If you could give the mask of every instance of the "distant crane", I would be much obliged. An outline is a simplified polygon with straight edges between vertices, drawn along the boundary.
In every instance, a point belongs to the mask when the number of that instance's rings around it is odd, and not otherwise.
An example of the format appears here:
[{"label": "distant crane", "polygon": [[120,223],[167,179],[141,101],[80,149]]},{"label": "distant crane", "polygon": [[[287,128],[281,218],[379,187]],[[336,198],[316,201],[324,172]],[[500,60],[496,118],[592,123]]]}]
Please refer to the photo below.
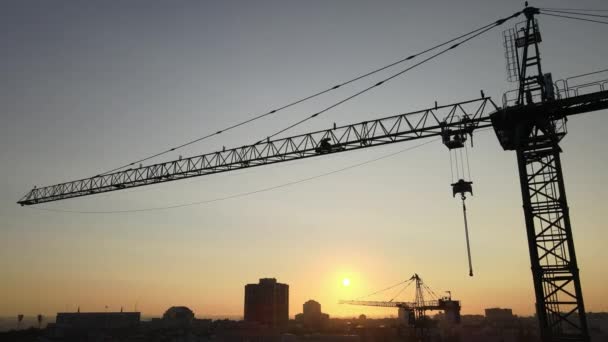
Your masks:
[{"label": "distant crane", "polygon": [[[206,175],[318,156],[431,137],[441,137],[447,148],[453,150],[462,148],[475,130],[492,127],[503,149],[516,151],[536,302],[536,308],[542,341],[589,341],[589,336],[562,170],[559,143],[566,134],[566,119],[570,116],[608,108],[608,82],[604,80],[574,85],[564,81],[554,83],[551,75],[542,72],[539,44],[542,40],[536,16],[540,14],[559,16],[527,5],[523,10],[487,26],[477,33],[432,56],[432,58],[450,50],[488,30],[522,14],[526,20],[504,34],[509,77],[518,83],[518,89],[503,96],[503,107],[499,108],[491,99],[483,94],[477,99],[427,109],[363,122],[280,139],[266,139],[250,145],[187,158],[145,166],[134,167],[74,181],[33,189],[17,202],[22,205],[31,205]],[[454,194],[472,193],[471,182],[460,179],[453,186]],[[412,67],[385,80],[389,80],[414,67]],[[384,80],[367,89],[382,85]]]},{"label": "distant crane", "polygon": [[[444,311],[446,319],[453,323],[460,323],[460,310],[461,308],[460,301],[452,300],[451,295],[439,298],[435,294],[423,281],[416,273],[411,278],[406,281],[380,291],[374,293],[374,295],[397,287],[403,285],[395,297],[388,301],[345,300],[340,300],[339,303],[344,304],[383,307],[395,307],[399,309],[399,316],[400,320],[407,320],[408,324],[414,328],[419,337],[424,337],[427,323],[426,311]],[[412,283],[415,283],[415,296],[413,301],[409,302],[392,301]],[[429,300],[425,300],[425,292],[435,299]]]}]

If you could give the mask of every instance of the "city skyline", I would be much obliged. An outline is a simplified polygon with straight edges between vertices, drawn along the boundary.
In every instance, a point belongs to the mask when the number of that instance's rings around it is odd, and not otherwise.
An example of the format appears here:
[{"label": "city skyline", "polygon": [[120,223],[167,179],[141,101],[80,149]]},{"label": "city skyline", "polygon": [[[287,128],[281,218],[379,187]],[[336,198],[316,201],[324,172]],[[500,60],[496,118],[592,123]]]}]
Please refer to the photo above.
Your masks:
[{"label": "city skyline", "polygon": [[[136,308],[146,316],[157,316],[173,305],[188,305],[199,317],[242,314],[243,285],[268,276],[290,285],[289,317],[294,317],[307,299],[317,300],[331,317],[397,316],[397,310],[339,305],[337,300],[357,298],[400,281],[417,271],[439,292],[450,291],[462,304],[462,314],[482,314],[487,307],[509,307],[519,316],[534,315],[534,296],[515,156],[501,149],[492,130],[475,133],[470,159],[474,194],[467,201],[475,276],[469,278],[460,200],[452,198],[449,153],[439,140],[422,147],[413,142],[216,175],[31,207],[14,204],[31,187],[88,177],[158,151],[213,132],[411,54],[521,10],[523,1],[489,3],[481,0],[469,0],[457,6],[448,1],[416,4],[397,1],[344,3],[263,1],[254,6],[246,2],[153,4],[112,2],[87,4],[65,1],[35,4],[18,1],[4,2],[1,14],[6,55],[0,70],[5,76],[0,94],[3,123],[0,127],[0,233],[0,271],[0,316],[51,314],[64,311]],[[510,22],[414,71],[286,134],[292,135],[386,116],[479,97],[480,89],[500,104],[502,94],[515,86],[506,80],[501,32],[515,23]],[[569,119],[562,160],[587,312],[608,311],[608,281],[605,218],[608,166],[603,139],[608,116],[605,110]],[[555,80],[606,68],[605,27],[540,16],[543,63]],[[164,156],[166,160],[240,146],[265,137],[309,114],[378,81],[371,79],[331,95]],[[569,1],[533,1],[532,6],[572,7]],[[582,8],[602,8],[601,0],[576,2]],[[288,186],[280,186],[336,170],[344,171]],[[141,209],[177,206],[195,202],[203,203],[171,209],[136,211]],[[279,186],[273,190],[242,196],[238,195]],[[133,212],[86,214],[124,210]]]}]

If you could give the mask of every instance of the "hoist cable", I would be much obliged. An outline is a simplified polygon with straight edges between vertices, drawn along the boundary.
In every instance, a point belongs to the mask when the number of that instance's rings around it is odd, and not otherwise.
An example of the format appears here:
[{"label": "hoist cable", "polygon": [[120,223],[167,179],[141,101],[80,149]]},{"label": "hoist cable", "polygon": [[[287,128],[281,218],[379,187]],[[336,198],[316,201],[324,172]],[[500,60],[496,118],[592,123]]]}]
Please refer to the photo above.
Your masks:
[{"label": "hoist cable", "polygon": [[460,167],[458,165],[458,154],[455,150],[454,153],[454,159],[455,163],[454,167],[456,168],[456,180],[460,179]]},{"label": "hoist cable", "polygon": [[468,152],[468,148],[465,143],[465,154],[467,166],[468,174],[468,179],[470,180],[472,179],[471,174],[469,160]]},{"label": "hoist cable", "polygon": [[[462,179],[466,178],[465,177],[465,173],[464,162],[465,162],[463,157],[462,148],[459,149],[459,151],[460,161],[462,173]],[[469,179],[470,181],[470,178]]]},{"label": "hoist cable", "polygon": [[454,183],[454,176],[453,169],[452,154],[452,150],[448,150],[450,159],[450,164],[451,178],[451,182]]}]

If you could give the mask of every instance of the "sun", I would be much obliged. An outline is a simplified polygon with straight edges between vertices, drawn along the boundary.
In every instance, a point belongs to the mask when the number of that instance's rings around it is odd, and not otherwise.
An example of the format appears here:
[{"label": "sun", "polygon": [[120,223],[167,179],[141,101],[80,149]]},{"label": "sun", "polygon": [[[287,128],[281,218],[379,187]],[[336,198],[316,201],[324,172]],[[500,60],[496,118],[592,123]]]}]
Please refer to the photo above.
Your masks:
[{"label": "sun", "polygon": [[345,277],[342,281],[343,286],[348,287],[350,284],[350,279],[346,278]]}]

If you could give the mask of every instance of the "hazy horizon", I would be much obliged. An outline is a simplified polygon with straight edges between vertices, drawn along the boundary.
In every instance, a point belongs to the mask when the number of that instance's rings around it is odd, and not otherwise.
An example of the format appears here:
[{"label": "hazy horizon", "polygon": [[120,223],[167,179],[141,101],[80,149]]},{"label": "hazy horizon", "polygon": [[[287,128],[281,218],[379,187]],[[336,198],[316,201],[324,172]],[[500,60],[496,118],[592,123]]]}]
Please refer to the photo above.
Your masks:
[{"label": "hazy horizon", "polygon": [[[226,312],[243,313],[244,285],[268,276],[290,285],[290,316],[301,312],[304,301],[314,298],[330,316],[388,315],[397,310],[340,305],[337,300],[358,298],[418,274],[441,297],[448,289],[462,304],[462,314],[481,314],[486,307],[512,308],[515,315],[534,315],[534,295],[515,154],[502,150],[492,130],[476,133],[469,155],[474,192],[467,200],[475,277],[469,277],[460,199],[452,198],[449,152],[439,141],[324,177],[251,195],[174,209],[116,214],[90,214],[44,211],[48,209],[82,212],[143,209],[213,200],[272,187],[359,164],[406,149],[426,140],[373,148],[23,208],[14,203],[32,188],[91,176],[237,123],[520,11],[524,1],[328,1],[146,1],[57,1],[3,1],[0,13],[3,46],[0,141],[0,315],[51,314],[68,309],[98,310],[136,306],[147,315],[160,315],[172,305],[188,305],[198,316]],[[500,105],[502,94],[516,86],[506,80],[502,32],[517,22],[513,20],[426,64],[291,131],[288,136],[415,110],[479,97],[481,89]],[[561,156],[586,311],[608,311],[608,258],[606,222],[608,161],[605,144],[606,110],[570,118]],[[606,26],[540,15],[542,66],[556,80],[607,68]],[[415,60],[322,97],[151,161],[156,162],[251,144],[419,60]],[[605,0],[555,1],[530,1],[531,6],[603,8]],[[411,301],[411,291],[399,298]]]}]

